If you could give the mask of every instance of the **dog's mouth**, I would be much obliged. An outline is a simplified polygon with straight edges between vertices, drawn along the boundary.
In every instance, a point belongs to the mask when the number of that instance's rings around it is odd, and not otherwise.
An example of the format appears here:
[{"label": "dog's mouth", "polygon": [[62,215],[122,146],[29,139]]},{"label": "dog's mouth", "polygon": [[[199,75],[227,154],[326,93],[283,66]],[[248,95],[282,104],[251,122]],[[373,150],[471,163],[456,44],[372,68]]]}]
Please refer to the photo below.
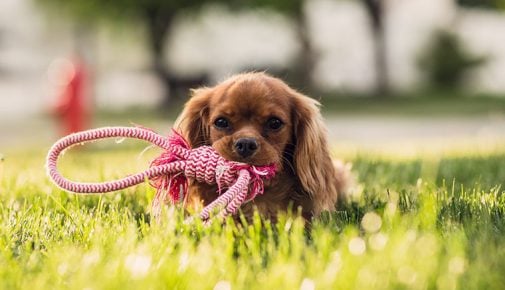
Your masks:
[{"label": "dog's mouth", "polygon": [[261,153],[263,152],[257,152],[254,154],[250,156],[246,157],[241,156],[237,153],[232,151],[232,152],[226,151],[228,150],[221,151],[217,148],[216,150],[221,156],[227,160],[237,162],[243,163],[254,166],[268,166],[274,164],[274,165],[278,165],[278,161],[274,160],[270,158],[265,158],[264,154]]},{"label": "dog's mouth", "polygon": [[257,166],[266,166],[275,163],[268,159],[262,158],[258,158],[260,157],[255,155],[261,155],[257,153],[249,157],[243,157],[238,154],[234,152],[231,154],[226,154],[228,155],[222,154],[222,156],[226,159],[232,161],[243,163],[250,165]]}]

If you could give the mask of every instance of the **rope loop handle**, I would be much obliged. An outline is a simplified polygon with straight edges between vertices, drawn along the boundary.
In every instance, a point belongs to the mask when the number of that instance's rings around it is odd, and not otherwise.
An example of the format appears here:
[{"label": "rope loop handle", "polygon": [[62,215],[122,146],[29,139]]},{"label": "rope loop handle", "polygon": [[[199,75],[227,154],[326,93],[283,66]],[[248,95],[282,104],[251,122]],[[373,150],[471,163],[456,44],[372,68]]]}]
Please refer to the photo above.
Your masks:
[{"label": "rope loop handle", "polygon": [[[225,160],[211,146],[203,146],[190,150],[188,143],[175,130],[172,137],[167,138],[149,129],[141,127],[104,127],[75,133],[62,138],[55,143],[48,152],[46,163],[47,173],[58,187],[68,191],[80,194],[91,194],[111,192],[127,188],[142,183],[147,179],[151,181],[151,185],[157,188],[157,192],[152,204],[153,211],[158,212],[161,204],[166,201],[168,195],[174,204],[181,200],[187,190],[187,178],[192,178],[199,182],[205,182],[209,184],[217,184],[219,194],[223,187],[228,187],[226,191],[203,209],[200,215],[201,219],[208,219],[215,208],[222,208],[220,216],[224,216],[235,213],[243,203],[253,199],[258,194],[263,193],[263,179],[273,178],[276,169],[274,165],[254,166],[243,163]],[[116,180],[96,183],[92,182],[79,182],[68,180],[59,173],[57,169],[58,158],[64,150],[78,144],[114,137],[133,138],[149,142],[165,150],[162,154],[152,162],[150,168],[141,172]]]},{"label": "rope loop handle", "polygon": [[81,144],[101,139],[117,137],[132,138],[146,141],[166,150],[170,150],[169,141],[167,138],[147,129],[139,127],[105,127],[103,128],[93,129],[69,135],[56,142],[51,148],[48,153],[46,161],[46,169],[48,174],[52,179],[56,185],[65,190],[81,194],[91,194],[115,191],[127,188],[144,182],[146,178],[151,179],[157,176],[169,173],[174,167],[179,168],[184,168],[185,164],[181,162],[173,164],[154,167],[139,173],[131,175],[121,179],[99,183],[87,182],[76,182],[68,180],[59,173],[57,169],[57,162],[60,155],[63,151],[77,144]]}]

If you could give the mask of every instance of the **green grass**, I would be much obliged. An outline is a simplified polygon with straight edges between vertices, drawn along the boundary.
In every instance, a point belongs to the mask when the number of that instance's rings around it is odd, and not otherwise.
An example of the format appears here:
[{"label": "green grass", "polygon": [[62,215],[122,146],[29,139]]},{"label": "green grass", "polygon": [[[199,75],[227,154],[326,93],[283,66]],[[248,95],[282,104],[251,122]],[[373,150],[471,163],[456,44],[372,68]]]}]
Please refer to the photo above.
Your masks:
[{"label": "green grass", "polygon": [[414,95],[395,95],[381,98],[376,96],[364,96],[359,97],[327,95],[323,95],[321,99],[323,112],[327,114],[352,115],[372,115],[387,116],[391,115],[404,116],[460,116],[496,115],[503,116],[505,113],[505,98],[502,96],[484,96],[462,95],[461,93],[441,92],[434,92],[430,93],[418,93]]},{"label": "green grass", "polygon": [[[322,111],[327,115],[337,114],[342,115],[349,115],[408,116],[426,116],[430,117],[435,116],[443,117],[452,116],[459,116],[463,117],[488,115],[499,116],[505,115],[505,97],[500,95],[492,96],[483,96],[451,92],[435,91],[433,92],[418,92],[414,94],[394,95],[383,97],[365,95],[361,96],[341,94],[310,95],[322,102]],[[133,107],[120,111],[97,111],[94,120],[97,125],[108,125],[119,122],[126,123],[130,120],[140,124],[150,124],[165,120],[174,120],[180,112],[185,100],[175,100],[170,107],[154,110],[143,108]]]},{"label": "green grass", "polygon": [[[305,230],[302,220],[294,215],[283,216],[277,224],[263,223],[257,217],[252,224],[235,226],[229,219],[225,225],[216,222],[204,227],[199,221],[185,222],[179,208],[166,209],[161,223],[151,222],[148,211],[153,192],[147,185],[101,196],[76,196],[57,189],[46,178],[43,167],[43,152],[5,154],[5,160],[0,163],[0,289],[291,289],[505,289],[505,196],[501,187],[505,179],[505,153],[473,154],[451,157],[399,159],[363,155],[352,158],[362,194],[335,214],[325,214],[315,222],[310,232]],[[105,149],[66,153],[61,168],[67,176],[83,180],[112,179],[144,168],[151,155],[139,157],[136,149]]]}]

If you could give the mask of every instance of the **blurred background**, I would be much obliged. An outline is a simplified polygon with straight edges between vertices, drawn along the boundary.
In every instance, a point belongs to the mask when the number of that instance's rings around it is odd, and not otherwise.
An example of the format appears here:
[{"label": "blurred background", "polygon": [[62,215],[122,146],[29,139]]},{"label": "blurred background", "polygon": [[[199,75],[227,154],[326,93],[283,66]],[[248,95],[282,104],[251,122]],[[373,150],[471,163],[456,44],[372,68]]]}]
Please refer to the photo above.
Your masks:
[{"label": "blurred background", "polygon": [[0,0],[0,153],[22,148],[47,146],[61,135],[95,126],[141,124],[166,133],[188,97],[188,89],[214,84],[235,73],[247,71],[264,71],[281,78],[295,88],[321,101],[333,144],[344,150],[385,150],[394,153],[463,147],[472,149],[501,147],[505,142],[505,0],[178,0]]}]

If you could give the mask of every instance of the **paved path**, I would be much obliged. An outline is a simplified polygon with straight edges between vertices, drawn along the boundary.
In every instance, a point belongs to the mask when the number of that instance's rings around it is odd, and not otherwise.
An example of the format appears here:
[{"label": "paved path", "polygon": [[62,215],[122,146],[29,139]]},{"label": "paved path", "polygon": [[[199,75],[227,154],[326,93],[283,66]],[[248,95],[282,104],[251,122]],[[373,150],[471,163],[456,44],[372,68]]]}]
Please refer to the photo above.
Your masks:
[{"label": "paved path", "polygon": [[[359,150],[383,150],[392,152],[401,151],[428,150],[432,148],[444,148],[465,145],[466,147],[505,146],[505,116],[447,117],[436,117],[432,118],[420,117],[409,118],[405,117],[365,116],[351,116],[331,117],[326,118],[331,143],[340,148]],[[54,123],[47,119],[40,118],[18,121],[6,121],[0,122],[0,152],[17,148],[26,147],[49,146],[56,136]],[[170,123],[159,123],[153,127],[160,131],[168,130]]]},{"label": "paved path", "polygon": [[345,146],[353,146],[359,150],[381,150],[393,152],[397,150],[404,151],[439,149],[449,149],[453,147],[475,147],[498,146],[505,143],[505,116],[450,117],[435,117],[431,118],[423,117],[382,117],[329,117],[327,121],[330,139],[333,144],[341,144]]}]

